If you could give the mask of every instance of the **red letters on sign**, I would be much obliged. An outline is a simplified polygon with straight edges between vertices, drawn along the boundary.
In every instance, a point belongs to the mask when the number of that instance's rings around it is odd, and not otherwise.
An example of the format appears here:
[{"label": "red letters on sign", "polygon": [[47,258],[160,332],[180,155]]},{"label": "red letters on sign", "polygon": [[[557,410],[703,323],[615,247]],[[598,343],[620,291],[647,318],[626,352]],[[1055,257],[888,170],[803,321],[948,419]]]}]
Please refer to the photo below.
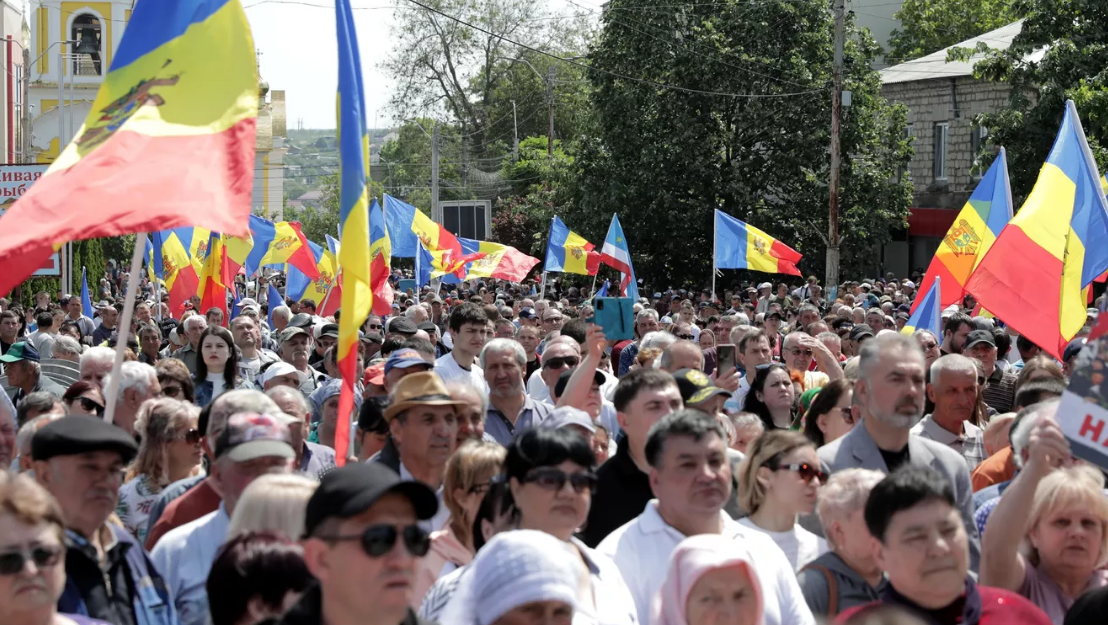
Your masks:
[{"label": "red letters on sign", "polygon": [[1091,414],[1087,414],[1082,425],[1079,433],[1082,438],[1088,438],[1091,433],[1092,442],[1097,443],[1099,441],[1104,428],[1104,421],[1099,419],[1096,420],[1095,425],[1093,422],[1093,417]]}]

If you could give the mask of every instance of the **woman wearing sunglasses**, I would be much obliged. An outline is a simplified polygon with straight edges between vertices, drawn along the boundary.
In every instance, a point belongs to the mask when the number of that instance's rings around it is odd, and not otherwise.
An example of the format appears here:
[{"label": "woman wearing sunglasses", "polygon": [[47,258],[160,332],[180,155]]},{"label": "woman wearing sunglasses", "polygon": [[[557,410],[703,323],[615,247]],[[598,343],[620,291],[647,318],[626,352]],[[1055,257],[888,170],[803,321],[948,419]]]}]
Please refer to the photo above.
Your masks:
[{"label": "woman wearing sunglasses", "polygon": [[56,606],[66,584],[65,561],[65,531],[60,507],[54,498],[43,488],[26,476],[0,473],[0,622],[4,625],[109,625],[103,622],[83,616],[58,614]]},{"label": "woman wearing sunglasses", "polygon": [[145,541],[148,528],[148,512],[163,489],[171,483],[201,473],[202,448],[200,444],[201,434],[198,428],[199,407],[167,397],[143,403],[136,421],[135,430],[141,438],[138,455],[127,471],[124,484],[121,488],[116,512],[127,530],[141,542]]},{"label": "woman wearing sunglasses", "polygon": [[509,445],[505,465],[505,472],[519,517],[519,529],[539,530],[568,543],[589,572],[589,586],[583,589],[577,608],[579,615],[575,622],[603,625],[629,624],[637,622],[637,611],[633,599],[618,569],[610,559],[589,548],[574,535],[587,519],[596,485],[595,458],[589,440],[570,429],[532,428],[517,435]]},{"label": "woman wearing sunglasses", "polygon": [[828,478],[822,471],[815,446],[802,433],[789,431],[772,431],[763,435],[748,449],[748,453],[739,468],[739,502],[750,515],[740,520],[741,524],[766,534],[783,550],[796,571],[829,550],[825,540],[803,528],[796,522],[799,515],[812,513],[816,505],[819,488]]},{"label": "woman wearing sunglasses", "polygon": [[817,448],[834,441],[849,432],[855,425],[851,407],[853,394],[852,383],[845,379],[839,379],[824,385],[815,396],[805,414],[804,433]]},{"label": "woman wearing sunglasses", "polygon": [[795,410],[796,390],[787,367],[780,363],[758,365],[742,410],[758,415],[762,420],[767,431],[790,429],[796,415]]},{"label": "woman wearing sunglasses", "polygon": [[194,386],[191,375],[186,365],[181,361],[175,358],[165,358],[157,362],[155,368],[163,396],[193,403],[195,399],[194,392]]},{"label": "woman wearing sunglasses", "polygon": [[78,381],[71,385],[62,397],[69,415],[79,415],[102,416],[105,404],[101,388],[87,381]]},{"label": "woman wearing sunglasses", "polygon": [[412,594],[412,607],[418,610],[427,591],[438,578],[472,561],[475,551],[472,528],[483,499],[490,486],[491,480],[502,471],[505,455],[505,449],[497,443],[468,440],[446,462],[443,486],[443,502],[450,512],[450,516],[444,528],[431,534],[431,550],[420,562]]}]

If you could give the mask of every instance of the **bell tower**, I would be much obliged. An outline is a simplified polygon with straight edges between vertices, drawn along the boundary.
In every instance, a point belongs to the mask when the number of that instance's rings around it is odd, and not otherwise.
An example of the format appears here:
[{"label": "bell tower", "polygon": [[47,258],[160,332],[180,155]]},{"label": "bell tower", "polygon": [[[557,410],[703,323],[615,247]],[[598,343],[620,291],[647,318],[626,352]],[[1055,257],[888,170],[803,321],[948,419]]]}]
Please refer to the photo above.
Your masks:
[{"label": "bell tower", "polygon": [[[29,7],[30,40],[29,95],[32,133],[31,153],[39,163],[51,163],[76,134],[87,117],[104,76],[110,69],[113,55],[117,49],[131,16],[132,0],[31,0]],[[157,0],[137,0],[144,3]]]}]

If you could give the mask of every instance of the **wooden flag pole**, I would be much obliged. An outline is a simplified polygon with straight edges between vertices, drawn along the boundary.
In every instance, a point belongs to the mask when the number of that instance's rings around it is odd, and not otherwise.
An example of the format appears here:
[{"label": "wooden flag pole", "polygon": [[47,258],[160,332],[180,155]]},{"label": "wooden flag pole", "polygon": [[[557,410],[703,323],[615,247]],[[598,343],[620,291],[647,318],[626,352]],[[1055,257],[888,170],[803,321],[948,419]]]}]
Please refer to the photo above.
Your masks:
[{"label": "wooden flag pole", "polygon": [[135,246],[130,268],[124,302],[124,307],[118,327],[117,341],[114,360],[110,375],[108,386],[104,392],[106,406],[103,419],[108,423],[112,423],[119,390],[121,369],[129,335],[138,284],[138,277],[147,238],[147,232],[141,232],[136,235]]}]

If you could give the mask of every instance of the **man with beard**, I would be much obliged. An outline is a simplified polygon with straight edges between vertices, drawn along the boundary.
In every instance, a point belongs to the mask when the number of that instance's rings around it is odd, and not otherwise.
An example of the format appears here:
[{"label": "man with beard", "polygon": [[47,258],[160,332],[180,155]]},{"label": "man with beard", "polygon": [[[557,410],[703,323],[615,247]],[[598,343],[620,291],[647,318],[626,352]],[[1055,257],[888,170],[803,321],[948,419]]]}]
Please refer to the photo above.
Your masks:
[{"label": "man with beard", "polygon": [[922,418],[924,409],[925,377],[924,354],[912,336],[886,333],[864,342],[859,359],[859,378],[854,385],[854,401],[861,409],[863,422],[846,435],[819,449],[819,456],[826,472],[831,473],[851,468],[873,469],[887,473],[905,465],[929,467],[937,471],[952,485],[970,543],[971,570],[977,571],[980,558],[980,543],[974,519],[973,493],[968,467],[962,456],[946,445],[909,433]]},{"label": "man with beard", "polygon": [[814,623],[813,615],[807,606],[792,568],[781,549],[767,536],[742,526],[722,511],[731,493],[731,465],[727,460],[727,435],[716,418],[697,410],[680,410],[664,417],[651,428],[645,450],[650,486],[655,496],[639,516],[608,535],[596,550],[612,558],[619,569],[634,599],[640,623],[650,622],[653,601],[665,579],[671,554],[680,542],[690,535],[715,534],[731,539],[750,554],[752,561],[758,563],[756,574],[761,586],[765,625],[804,625]]}]

